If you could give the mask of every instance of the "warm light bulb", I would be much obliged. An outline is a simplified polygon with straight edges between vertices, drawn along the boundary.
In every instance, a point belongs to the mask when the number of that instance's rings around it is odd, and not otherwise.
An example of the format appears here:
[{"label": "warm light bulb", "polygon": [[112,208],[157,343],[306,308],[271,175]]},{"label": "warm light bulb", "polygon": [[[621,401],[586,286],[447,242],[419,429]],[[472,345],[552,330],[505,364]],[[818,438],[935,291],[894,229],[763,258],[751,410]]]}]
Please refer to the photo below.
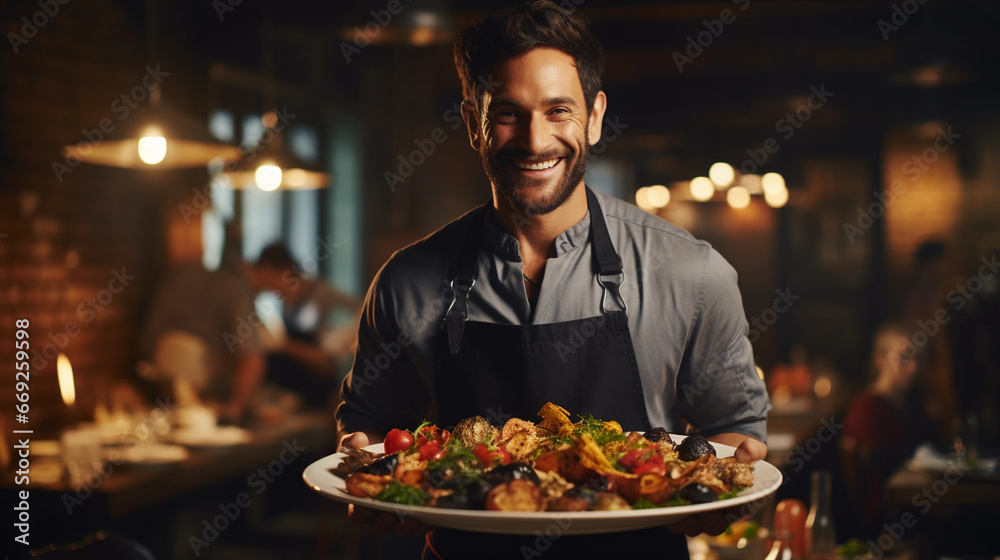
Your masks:
[{"label": "warm light bulb", "polygon": [[691,195],[695,200],[704,202],[709,200],[713,197],[715,190],[713,183],[708,177],[695,177],[690,183],[690,189]]},{"label": "warm light bulb", "polygon": [[68,358],[65,354],[59,353],[57,359],[57,374],[58,382],[62,399],[67,406],[73,406],[76,398],[72,367]]},{"label": "warm light bulb", "polygon": [[717,162],[710,167],[709,173],[709,177],[717,186],[725,188],[732,184],[735,178],[735,172],[730,164],[722,162]]},{"label": "warm light bulb", "polygon": [[138,144],[138,154],[140,158],[144,163],[152,165],[160,163],[165,158],[167,147],[167,142],[165,138],[161,136],[147,136],[139,139]]},{"label": "warm light bulb", "polygon": [[647,200],[652,207],[657,209],[666,207],[669,204],[671,196],[669,190],[665,185],[656,185],[648,186],[647,196]]},{"label": "warm light bulb", "polygon": [[774,172],[770,172],[763,175],[762,180],[762,185],[764,193],[775,192],[779,192],[786,189],[786,184],[782,175]]},{"label": "warm light bulb", "polygon": [[764,198],[767,204],[773,208],[779,208],[784,206],[788,202],[789,196],[789,191],[785,188],[775,191],[765,191]]},{"label": "warm light bulb", "polygon": [[268,191],[272,191],[276,189],[280,186],[282,178],[282,171],[280,167],[273,165],[262,165],[255,171],[255,180],[257,185],[261,190]]},{"label": "warm light bulb", "polygon": [[749,192],[745,187],[737,185],[728,190],[727,195],[727,201],[730,206],[736,209],[742,209],[747,207],[750,203],[751,196]]}]

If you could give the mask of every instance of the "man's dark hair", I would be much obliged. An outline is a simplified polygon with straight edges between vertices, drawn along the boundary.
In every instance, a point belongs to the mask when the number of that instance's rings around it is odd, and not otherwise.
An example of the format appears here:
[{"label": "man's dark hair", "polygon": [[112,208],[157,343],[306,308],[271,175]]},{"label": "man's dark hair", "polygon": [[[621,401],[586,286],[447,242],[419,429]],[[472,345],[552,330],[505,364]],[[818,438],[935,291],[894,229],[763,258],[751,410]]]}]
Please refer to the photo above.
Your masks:
[{"label": "man's dark hair", "polygon": [[456,67],[462,82],[464,99],[472,103],[478,110],[482,111],[483,88],[480,84],[479,77],[487,78],[484,82],[488,84],[488,72],[502,60],[523,54],[534,48],[547,47],[555,48],[574,58],[588,111],[592,110],[597,94],[601,89],[601,78],[604,68],[604,55],[602,47],[592,33],[589,22],[581,16],[548,0],[536,0],[516,7],[491,13],[486,20],[467,29],[455,44],[454,52]]},{"label": "man's dark hair", "polygon": [[286,245],[282,242],[278,241],[267,245],[261,252],[256,262],[256,266],[265,266],[283,270],[297,268],[297,264]]}]

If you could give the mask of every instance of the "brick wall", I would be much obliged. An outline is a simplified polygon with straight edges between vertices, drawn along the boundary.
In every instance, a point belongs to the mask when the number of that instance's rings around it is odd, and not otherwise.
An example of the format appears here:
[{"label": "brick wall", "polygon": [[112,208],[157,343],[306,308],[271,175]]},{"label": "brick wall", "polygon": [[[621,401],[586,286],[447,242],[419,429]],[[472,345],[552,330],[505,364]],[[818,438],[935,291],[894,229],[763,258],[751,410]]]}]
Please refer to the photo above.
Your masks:
[{"label": "brick wall", "polygon": [[[57,176],[52,163],[66,164],[61,147],[85,139],[84,130],[96,129],[105,117],[120,123],[111,103],[142,83],[145,65],[142,34],[135,18],[110,1],[68,2],[52,17],[37,16],[38,3],[13,2],[0,9],[3,35],[23,32],[22,16],[46,23],[16,51],[7,41],[0,48],[0,122],[4,131],[0,162],[0,298],[0,363],[14,363],[14,320],[30,319],[32,426],[43,430],[65,420],[57,386],[54,355],[61,349],[71,358],[76,377],[79,416],[89,416],[111,379],[127,378],[134,371],[134,339],[144,306],[163,264],[161,215],[162,199],[185,183],[202,180],[195,174],[162,172],[151,174],[83,164]],[[192,95],[183,75],[166,85],[164,97]],[[0,409],[9,410],[12,390],[0,385]]]}]

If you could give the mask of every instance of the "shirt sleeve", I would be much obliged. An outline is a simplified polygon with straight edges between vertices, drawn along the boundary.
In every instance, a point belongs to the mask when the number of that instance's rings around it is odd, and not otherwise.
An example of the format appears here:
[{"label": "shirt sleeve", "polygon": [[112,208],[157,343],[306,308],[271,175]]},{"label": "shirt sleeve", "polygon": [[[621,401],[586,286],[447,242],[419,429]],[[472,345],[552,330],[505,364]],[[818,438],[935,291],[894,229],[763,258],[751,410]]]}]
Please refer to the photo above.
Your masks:
[{"label": "shirt sleeve", "polygon": [[343,382],[341,393],[343,403],[337,409],[338,424],[342,433],[365,430],[384,434],[394,428],[412,428],[430,416],[431,390],[416,366],[411,353],[414,333],[400,327],[400,321],[395,312],[401,307],[394,297],[391,286],[393,271],[391,260],[372,283],[362,310],[353,366]]},{"label": "shirt sleeve", "polygon": [[712,248],[707,253],[698,309],[677,379],[678,410],[680,417],[684,419],[696,430],[707,436],[727,432],[742,433],[766,442],[766,416],[770,406],[765,384],[756,371],[751,343],[747,337],[748,326],[744,313],[735,270]]}]

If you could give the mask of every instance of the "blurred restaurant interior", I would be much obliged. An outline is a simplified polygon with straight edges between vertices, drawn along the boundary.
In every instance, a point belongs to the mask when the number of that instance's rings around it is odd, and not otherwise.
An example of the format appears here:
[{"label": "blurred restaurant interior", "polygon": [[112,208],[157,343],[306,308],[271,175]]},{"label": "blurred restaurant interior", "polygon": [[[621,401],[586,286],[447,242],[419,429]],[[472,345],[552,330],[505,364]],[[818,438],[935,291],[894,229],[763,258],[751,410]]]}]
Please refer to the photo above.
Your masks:
[{"label": "blurred restaurant interior", "polygon": [[[226,445],[188,445],[178,457],[117,462],[86,495],[73,490],[61,458],[72,426],[122,422],[121,435],[144,423],[142,440],[164,437],[162,397],[140,339],[161,281],[176,264],[199,259],[210,269],[257,260],[263,248],[282,240],[306,275],[322,279],[344,296],[338,324],[341,348],[349,348],[353,314],[378,269],[394,251],[434,231],[489,197],[489,184],[460,120],[461,90],[450,47],[457,32],[510,1],[402,0],[398,16],[384,11],[392,2],[235,0],[192,2],[104,0],[7,0],[0,3],[0,21],[7,43],[0,52],[0,323],[2,364],[14,364],[17,321],[30,321],[30,425],[33,435],[30,548],[11,540],[10,557],[106,531],[152,550],[157,558],[392,558],[346,518],[346,506],[312,493],[300,480],[305,465],[335,450],[336,428],[329,402],[310,408],[280,391],[253,397],[251,417]],[[838,544],[854,539],[875,544],[871,558],[989,558],[1000,552],[1000,470],[1000,275],[1000,157],[1000,5],[990,0],[735,0],[729,1],[561,0],[589,18],[608,55],[603,87],[609,101],[602,139],[592,150],[586,183],[595,189],[632,202],[710,242],[737,270],[756,361],[771,396],[768,458],[787,478],[757,522],[774,532],[774,502],[794,498],[809,508],[812,473],[834,473],[833,511]],[[918,385],[937,438],[934,459],[957,457],[976,467],[953,484],[941,482],[941,472],[897,462],[881,490],[886,523],[915,517],[917,524],[887,546],[861,526],[843,474],[842,426],[850,403],[872,380],[878,325],[897,319],[908,342],[920,352]],[[5,504],[17,505],[16,381],[11,369],[0,392]],[[127,141],[150,111],[164,113],[168,157],[152,164]],[[202,525],[224,505],[248,494],[254,503],[210,540]],[[277,151],[284,157],[282,183],[267,192],[256,166]],[[764,558],[766,548],[738,547],[711,540],[707,557]],[[280,294],[258,297],[259,320],[281,332]],[[342,377],[351,363],[343,351],[333,366]],[[193,142],[174,154],[174,136]],[[916,499],[931,488],[933,508]]]}]

